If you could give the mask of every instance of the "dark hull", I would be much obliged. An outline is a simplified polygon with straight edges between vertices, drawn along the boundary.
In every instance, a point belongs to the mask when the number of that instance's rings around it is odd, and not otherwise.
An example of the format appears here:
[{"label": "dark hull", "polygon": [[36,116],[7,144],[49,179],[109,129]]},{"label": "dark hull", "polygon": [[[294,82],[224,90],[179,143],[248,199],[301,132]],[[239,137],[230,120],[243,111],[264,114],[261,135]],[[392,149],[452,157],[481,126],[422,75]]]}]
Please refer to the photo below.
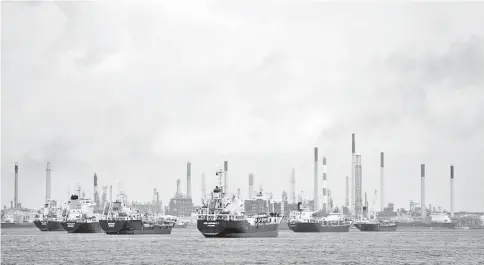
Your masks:
[{"label": "dark hull", "polygon": [[323,225],[319,223],[288,223],[288,227],[294,232],[349,232],[350,226],[350,224],[334,225]]},{"label": "dark hull", "polygon": [[395,224],[389,224],[371,223],[357,223],[359,224],[354,224],[355,227],[361,231],[378,232],[389,232],[396,231],[397,227],[397,225]]},{"label": "dark hull", "polygon": [[31,228],[35,227],[34,223],[1,223],[1,227],[2,229],[13,228]]},{"label": "dark hull", "polygon": [[250,225],[246,220],[228,221],[223,220],[215,221],[197,220],[197,229],[206,237],[217,237],[236,238],[259,237],[278,237],[278,232],[279,224],[268,224]]},{"label": "dark hull", "polygon": [[100,220],[99,223],[102,230],[107,234],[171,234],[173,226],[171,225],[156,225],[148,227],[144,226],[146,224],[139,220],[116,220],[118,221],[110,220]]},{"label": "dark hull", "polygon": [[69,233],[97,233],[102,232],[99,222],[80,222],[71,221],[67,222],[61,222],[61,227],[62,225],[63,229]]},{"label": "dark hull", "polygon": [[35,219],[34,224],[39,230],[44,231],[64,231],[64,230],[59,221],[48,221],[36,220]]},{"label": "dark hull", "polygon": [[410,228],[411,229],[452,229],[456,228],[457,223],[440,223],[434,222],[434,223],[414,222],[399,222],[398,225],[399,228],[406,229]]}]

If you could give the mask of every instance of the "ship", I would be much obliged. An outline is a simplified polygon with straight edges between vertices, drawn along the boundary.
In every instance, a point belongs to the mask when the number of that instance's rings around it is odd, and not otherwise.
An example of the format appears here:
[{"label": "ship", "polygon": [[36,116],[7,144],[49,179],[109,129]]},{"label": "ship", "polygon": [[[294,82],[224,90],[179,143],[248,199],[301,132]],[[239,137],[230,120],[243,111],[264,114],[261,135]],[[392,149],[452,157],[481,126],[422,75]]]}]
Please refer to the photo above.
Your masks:
[{"label": "ship", "polygon": [[402,229],[452,229],[456,228],[458,223],[451,220],[449,216],[443,213],[434,213],[430,215],[430,218],[422,218],[419,220],[414,220],[413,218],[401,219],[398,222],[398,227]]},{"label": "ship", "polygon": [[334,212],[335,213],[330,213],[328,216],[323,218],[321,223],[320,232],[349,232],[349,230],[352,224],[351,221],[345,219],[344,215],[342,213]]},{"label": "ship", "polygon": [[351,223],[344,218],[343,214],[335,212],[336,213],[331,213],[326,217],[320,218],[320,219],[316,217],[316,213],[306,209],[302,210],[300,207],[301,203],[300,201],[298,204],[298,210],[290,212],[290,217],[288,223],[288,227],[294,232],[349,232],[350,227]]},{"label": "ship", "polygon": [[64,220],[61,223],[62,228],[69,233],[95,233],[102,232],[99,222],[97,218],[94,213],[95,202],[87,198],[79,198],[79,195],[73,194],[68,202],[68,210],[67,208]]},{"label": "ship", "polygon": [[30,216],[26,215],[27,216],[17,215],[13,214],[15,213],[6,213],[4,214],[2,210],[2,214],[1,227],[2,229],[11,228],[32,228],[36,226],[33,224],[33,220],[30,220]]},{"label": "ship", "polygon": [[61,223],[62,207],[57,207],[57,201],[53,200],[47,200],[44,206],[41,210],[41,213],[33,222],[38,229],[42,231],[64,231],[60,223]]},{"label": "ship", "polygon": [[361,231],[370,232],[391,232],[396,231],[397,227],[397,223],[395,221],[388,219],[377,219],[375,213],[370,213],[369,215],[369,219],[363,218],[361,218],[357,220],[353,223],[356,228]]},{"label": "ship", "polygon": [[[278,237],[278,229],[282,218],[279,213],[273,212],[259,213],[248,216],[246,216],[244,211],[242,210],[244,206],[241,200],[234,195],[229,196],[224,192],[221,183],[220,186],[216,186],[208,200],[197,212],[197,228],[205,237],[212,238],[223,237],[236,238],[259,237]],[[224,172],[220,171],[215,174],[220,176],[220,184],[222,181]]]},{"label": "ship", "polygon": [[108,202],[104,208],[103,215],[99,222],[102,230],[107,234],[171,234],[173,223],[165,218],[147,214],[143,215],[139,213],[139,211],[127,207],[125,203],[118,199],[111,203]]}]

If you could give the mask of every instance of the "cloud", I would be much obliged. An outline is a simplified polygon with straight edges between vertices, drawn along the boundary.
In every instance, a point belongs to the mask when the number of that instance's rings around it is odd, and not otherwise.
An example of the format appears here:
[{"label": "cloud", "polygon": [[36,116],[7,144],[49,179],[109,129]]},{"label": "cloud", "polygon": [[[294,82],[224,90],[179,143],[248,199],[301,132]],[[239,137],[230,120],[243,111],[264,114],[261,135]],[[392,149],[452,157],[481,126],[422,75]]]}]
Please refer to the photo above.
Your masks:
[{"label": "cloud", "polygon": [[[447,174],[448,165],[454,162],[463,182],[458,184],[456,204],[460,207],[480,208],[474,200],[465,198],[464,193],[479,195],[476,162],[482,151],[483,92],[483,58],[482,3],[427,4],[325,3],[294,2],[282,4],[258,3],[257,8],[248,3],[186,1],[178,3],[154,3],[64,2],[27,5],[20,3],[5,3],[2,45],[2,203],[13,196],[12,164],[17,160],[22,166],[22,178],[42,186],[43,167],[48,160],[56,170],[54,195],[61,199],[67,186],[79,182],[89,191],[93,173],[97,172],[103,185],[121,180],[131,198],[139,200],[151,200],[146,191],[158,187],[165,201],[174,193],[176,177],[184,176],[186,159],[193,162],[194,182],[199,183],[195,175],[208,174],[225,159],[232,165],[230,186],[246,189],[248,172],[255,172],[257,183],[276,194],[288,189],[291,167],[296,169],[298,189],[312,193],[312,149],[316,144],[329,161],[329,183],[336,201],[342,203],[344,196],[344,177],[350,173],[350,133],[357,133],[357,151],[363,155],[366,192],[378,188],[378,153],[384,150],[387,156],[388,198],[402,207],[411,199],[419,199],[419,163],[429,164],[429,202],[448,206],[444,191],[449,189],[439,180]],[[22,188],[21,197],[29,207],[36,207],[43,194],[43,188],[29,196]],[[195,196],[200,190],[194,183]]]}]

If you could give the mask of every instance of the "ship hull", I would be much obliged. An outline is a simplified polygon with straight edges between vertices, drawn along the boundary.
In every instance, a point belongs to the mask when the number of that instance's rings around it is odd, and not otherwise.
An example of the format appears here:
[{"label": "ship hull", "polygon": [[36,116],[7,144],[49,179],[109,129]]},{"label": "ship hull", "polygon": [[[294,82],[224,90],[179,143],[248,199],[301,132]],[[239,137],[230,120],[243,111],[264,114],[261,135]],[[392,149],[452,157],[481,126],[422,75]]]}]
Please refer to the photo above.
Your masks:
[{"label": "ship hull", "polygon": [[145,223],[139,220],[100,220],[99,223],[102,230],[107,234],[171,234],[173,226],[171,225],[159,225],[145,226]]},{"label": "ship hull", "polygon": [[26,223],[1,223],[1,227],[2,229],[15,228],[30,228],[35,227],[34,223],[30,222]]},{"label": "ship hull", "polygon": [[239,238],[262,237],[277,237],[278,233],[279,223],[274,223],[254,225],[250,225],[246,220],[228,221],[223,220],[215,221],[197,220],[197,229],[206,237]]},{"label": "ship hull", "polygon": [[67,222],[61,222],[61,227],[62,225],[63,229],[69,233],[97,233],[102,232],[99,222],[82,222],[71,221]]},{"label": "ship hull", "polygon": [[185,223],[181,224],[174,224],[174,228],[187,228],[188,227],[188,223]]},{"label": "ship hull", "polygon": [[399,229],[455,229],[457,224],[458,223],[436,223],[438,222],[433,223],[415,222],[399,222],[398,225]]},{"label": "ship hull", "polygon": [[288,223],[288,227],[294,232],[349,232],[350,226],[350,224],[336,225],[323,225],[319,223]]},{"label": "ship hull", "polygon": [[36,220],[35,219],[34,224],[40,231],[64,231],[64,230],[59,221],[48,221]]},{"label": "ship hull", "polygon": [[360,223],[358,224],[354,224],[355,227],[361,231],[368,232],[391,232],[396,231],[397,227],[397,225],[395,224],[385,225],[377,223]]}]

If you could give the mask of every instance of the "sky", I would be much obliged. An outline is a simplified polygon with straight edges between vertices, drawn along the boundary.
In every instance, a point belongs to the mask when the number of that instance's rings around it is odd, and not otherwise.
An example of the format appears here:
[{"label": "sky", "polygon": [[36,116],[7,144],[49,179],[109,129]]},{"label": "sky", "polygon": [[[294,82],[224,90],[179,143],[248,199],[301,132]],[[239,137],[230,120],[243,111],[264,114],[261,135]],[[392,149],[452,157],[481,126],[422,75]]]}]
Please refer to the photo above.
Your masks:
[{"label": "sky", "polygon": [[484,42],[484,2],[451,3],[387,3],[292,1],[180,1],[6,2],[2,2],[1,108],[1,204],[9,205],[14,196],[14,163],[19,162],[19,201],[28,208],[41,208],[45,199],[45,165],[50,161],[52,169],[52,198],[63,201],[79,184],[87,194],[92,194],[93,173],[97,173],[100,185],[111,185],[126,192],[129,200],[147,201],[152,199],[152,189],[156,187],[164,204],[176,193],[176,178],[181,178],[182,190],[186,191],[186,161],[192,162],[192,192],[195,203],[199,204],[201,196],[201,175],[205,172],[208,191],[217,184],[216,171],[229,161],[229,193],[241,187],[242,197],[248,198],[248,173],[254,173],[256,189],[260,187],[280,198],[283,190],[289,191],[291,170],[296,171],[296,189],[309,198],[313,193],[313,150],[316,145],[328,163],[328,186],[337,205],[345,202],[345,176],[351,176],[351,134],[356,133],[356,152],[362,156],[363,190],[367,192],[370,206],[380,206],[373,193],[380,188],[380,152],[385,152],[385,201],[407,209],[410,200],[420,201],[420,164],[426,164],[426,203],[450,209],[450,165],[455,164],[455,210],[484,211],[484,169],[481,164],[484,156]]}]

